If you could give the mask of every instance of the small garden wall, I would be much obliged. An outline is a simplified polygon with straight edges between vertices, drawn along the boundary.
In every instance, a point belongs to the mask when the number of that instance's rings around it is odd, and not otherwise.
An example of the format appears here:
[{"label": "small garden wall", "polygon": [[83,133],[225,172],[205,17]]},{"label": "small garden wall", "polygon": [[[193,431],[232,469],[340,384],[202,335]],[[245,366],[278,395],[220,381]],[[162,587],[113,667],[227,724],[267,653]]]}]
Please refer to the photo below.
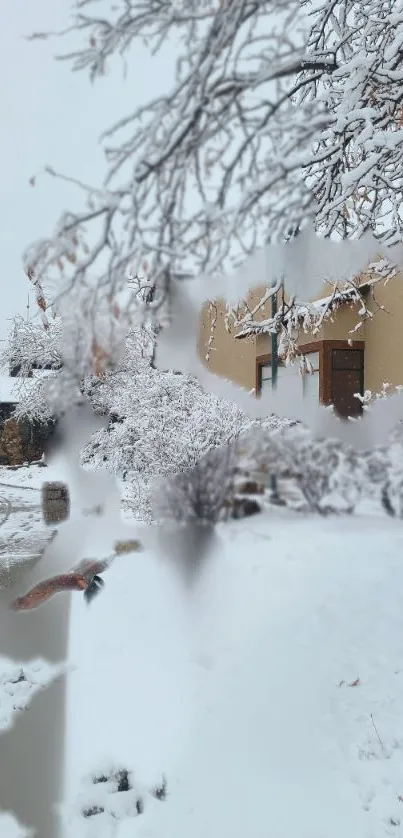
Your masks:
[{"label": "small garden wall", "polygon": [[53,422],[44,424],[31,421],[27,419],[16,419],[12,417],[0,424],[0,465],[18,465],[23,463],[36,461],[40,459],[44,451],[44,447],[52,432],[53,428]]}]

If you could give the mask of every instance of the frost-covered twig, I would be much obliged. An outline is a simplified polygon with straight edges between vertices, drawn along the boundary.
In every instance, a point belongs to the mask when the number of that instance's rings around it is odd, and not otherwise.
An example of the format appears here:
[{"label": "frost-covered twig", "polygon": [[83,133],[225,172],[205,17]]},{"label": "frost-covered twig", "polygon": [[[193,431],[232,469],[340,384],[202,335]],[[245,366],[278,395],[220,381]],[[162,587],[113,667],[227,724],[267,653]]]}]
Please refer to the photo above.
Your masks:
[{"label": "frost-covered twig", "polygon": [[201,2],[151,3],[140,0],[121,0],[100,17],[96,0],[74,4],[72,22],[61,34],[75,39],[74,49],[64,55],[75,71],[87,71],[93,80],[104,74],[116,55],[131,61],[130,47],[144,42],[154,54],[173,37],[179,48],[172,68],[173,84],[105,130],[103,138],[106,161],[105,186],[79,184],[88,204],[83,210],[64,214],[52,235],[27,251],[26,264],[41,283],[61,263],[70,280],[85,279],[91,270],[106,291],[132,263],[136,271],[145,255],[150,256],[150,273],[158,283],[167,272],[206,269],[212,273],[239,261],[269,239],[285,239],[310,218],[323,234],[340,238],[358,237],[366,230],[373,230],[378,238],[388,243],[401,241],[400,203],[401,199],[403,146],[400,47],[403,24],[403,0],[325,0],[312,10],[308,0]]}]

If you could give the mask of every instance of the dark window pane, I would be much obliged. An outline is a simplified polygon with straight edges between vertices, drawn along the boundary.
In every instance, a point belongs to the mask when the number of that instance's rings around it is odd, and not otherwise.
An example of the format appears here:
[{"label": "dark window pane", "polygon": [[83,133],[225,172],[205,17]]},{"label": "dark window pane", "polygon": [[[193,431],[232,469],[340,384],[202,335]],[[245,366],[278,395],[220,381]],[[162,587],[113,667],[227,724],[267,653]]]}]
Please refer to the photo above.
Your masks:
[{"label": "dark window pane", "polygon": [[334,370],[340,369],[353,370],[361,370],[363,366],[363,350],[350,350],[348,349],[344,350],[334,349],[332,352],[332,365]]},{"label": "dark window pane", "polygon": [[360,400],[354,397],[355,393],[362,393],[362,374],[361,370],[336,370],[333,371],[333,400],[333,404],[338,415],[344,418],[351,417],[356,417],[362,414],[362,406]]}]

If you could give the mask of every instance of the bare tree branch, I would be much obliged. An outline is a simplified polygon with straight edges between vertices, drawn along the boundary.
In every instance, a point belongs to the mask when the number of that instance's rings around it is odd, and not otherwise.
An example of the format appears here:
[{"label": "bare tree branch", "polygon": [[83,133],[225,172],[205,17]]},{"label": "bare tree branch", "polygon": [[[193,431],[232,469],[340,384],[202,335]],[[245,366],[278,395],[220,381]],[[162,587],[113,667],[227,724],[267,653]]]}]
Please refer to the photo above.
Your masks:
[{"label": "bare tree branch", "polygon": [[77,183],[88,204],[81,212],[64,213],[53,235],[27,250],[26,265],[41,282],[52,277],[55,266],[62,264],[70,285],[96,279],[105,292],[120,285],[131,265],[135,273],[146,256],[154,283],[169,286],[169,276],[177,272],[220,271],[236,264],[262,244],[286,238],[310,219],[322,235],[339,238],[358,237],[369,229],[383,242],[392,244],[402,239],[403,141],[403,0],[323,0],[312,9],[308,0],[135,0],[118,0],[111,10],[101,14],[97,0],[75,0],[71,25],[60,34],[82,37],[80,48],[63,56],[76,71],[85,70],[94,81],[117,55],[131,61],[131,47],[144,42],[153,54],[172,38],[178,46],[173,85],[154,99],[119,120],[102,134],[107,166],[103,189]]}]

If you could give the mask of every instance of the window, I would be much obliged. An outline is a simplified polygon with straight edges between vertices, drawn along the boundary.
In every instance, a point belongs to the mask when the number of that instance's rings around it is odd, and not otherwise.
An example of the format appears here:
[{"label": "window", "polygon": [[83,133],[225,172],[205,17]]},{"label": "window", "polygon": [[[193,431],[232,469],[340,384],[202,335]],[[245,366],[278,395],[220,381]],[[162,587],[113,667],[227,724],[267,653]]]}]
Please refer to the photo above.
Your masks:
[{"label": "window", "polygon": [[363,394],[364,386],[364,350],[356,349],[331,348],[331,386],[332,390],[331,395],[331,400],[338,415],[343,418],[360,416],[362,412],[362,404],[355,394]]},{"label": "window", "polygon": [[302,377],[303,394],[305,398],[319,402],[320,398],[320,383],[319,374],[320,352],[313,352],[305,353],[305,356],[310,365],[311,371],[305,373]]},{"label": "window", "polygon": [[[297,362],[294,364],[287,366],[280,359],[278,367],[277,388],[279,392],[287,393],[287,395],[299,397],[301,393],[301,388],[304,397],[319,400],[319,351],[306,354],[312,367],[312,372],[301,376],[300,364]],[[259,394],[264,394],[271,391],[272,387],[272,375],[271,360],[269,356],[264,358],[258,359],[258,374],[257,381]]]},{"label": "window", "polygon": [[[270,359],[266,361],[259,364],[260,371],[259,380],[259,393],[266,393],[272,389],[272,372],[271,361]],[[279,381],[282,376],[282,372],[284,369],[284,364],[280,359],[278,362],[277,380]]]},{"label": "window", "polygon": [[[312,367],[312,371],[301,376],[298,362],[289,368],[279,361],[278,378],[278,390],[291,397],[295,394],[298,398],[302,390],[305,399],[329,405],[333,404],[336,412],[341,418],[356,417],[362,413],[362,404],[354,395],[364,391],[364,342],[360,341],[353,342],[334,340],[323,340],[304,345],[301,349]],[[258,393],[268,392],[272,385],[270,355],[257,358],[257,371],[256,384]]]}]

